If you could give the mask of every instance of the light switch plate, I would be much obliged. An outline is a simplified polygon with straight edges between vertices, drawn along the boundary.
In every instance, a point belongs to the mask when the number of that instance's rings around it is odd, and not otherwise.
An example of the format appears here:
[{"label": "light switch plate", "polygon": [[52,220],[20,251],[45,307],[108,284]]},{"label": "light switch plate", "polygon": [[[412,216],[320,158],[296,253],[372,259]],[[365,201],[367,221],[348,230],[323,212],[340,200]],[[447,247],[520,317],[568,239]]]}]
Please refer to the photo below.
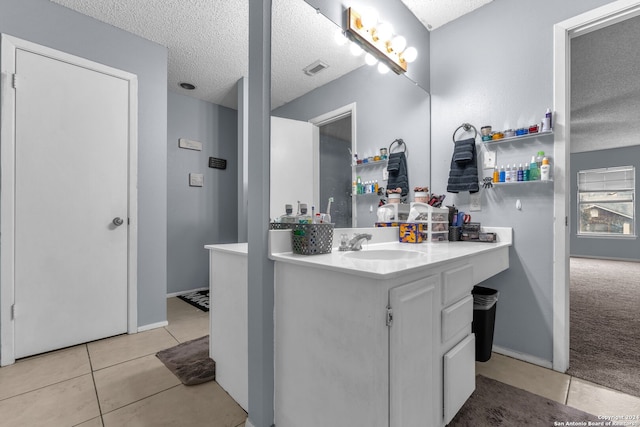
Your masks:
[{"label": "light switch plate", "polygon": [[470,196],[470,211],[481,211],[481,199],[480,192],[475,192],[477,193],[471,193]]},{"label": "light switch plate", "polygon": [[203,174],[191,173],[189,175],[189,185],[193,187],[201,187],[203,186],[204,176]]},{"label": "light switch plate", "polygon": [[484,152],[484,154],[483,161],[484,159],[483,165],[484,169],[491,169],[495,168],[496,164],[496,151],[488,151],[488,150]]},{"label": "light switch plate", "polygon": [[385,182],[386,181],[389,179],[389,173],[387,169],[385,169],[387,168],[383,169],[382,178]]},{"label": "light switch plate", "polygon": [[184,138],[180,138],[179,141],[179,147],[182,148],[194,150],[201,151],[203,146],[202,142],[190,140]]}]

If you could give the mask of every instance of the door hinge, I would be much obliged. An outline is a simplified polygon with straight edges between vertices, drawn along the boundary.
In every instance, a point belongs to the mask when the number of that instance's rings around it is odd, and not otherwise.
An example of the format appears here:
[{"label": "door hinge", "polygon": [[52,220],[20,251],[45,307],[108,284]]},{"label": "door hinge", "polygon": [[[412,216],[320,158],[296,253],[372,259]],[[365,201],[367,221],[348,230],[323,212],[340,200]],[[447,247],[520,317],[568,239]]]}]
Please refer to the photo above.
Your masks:
[{"label": "door hinge", "polygon": [[393,311],[391,307],[387,307],[386,318],[386,326],[391,327],[393,322]]},{"label": "door hinge", "polygon": [[12,74],[12,87],[15,89],[17,89],[18,85],[18,78],[17,74]]},{"label": "door hinge", "polygon": [[15,320],[15,304],[12,304],[11,309],[11,320]]},{"label": "door hinge", "polygon": [[568,223],[568,216],[565,216],[565,226],[566,226],[570,225]]}]

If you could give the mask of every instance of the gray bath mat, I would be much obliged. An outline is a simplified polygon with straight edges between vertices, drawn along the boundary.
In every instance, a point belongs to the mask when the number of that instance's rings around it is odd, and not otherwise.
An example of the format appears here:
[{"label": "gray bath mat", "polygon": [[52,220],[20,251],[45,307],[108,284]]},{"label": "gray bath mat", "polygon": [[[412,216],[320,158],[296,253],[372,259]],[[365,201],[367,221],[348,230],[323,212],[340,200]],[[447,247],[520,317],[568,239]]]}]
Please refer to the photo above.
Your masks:
[{"label": "gray bath mat", "polygon": [[209,335],[203,337],[182,343],[174,347],[160,351],[156,355],[174,375],[176,375],[184,385],[195,385],[207,382],[215,379],[215,362],[209,356]]},{"label": "gray bath mat", "polygon": [[567,422],[574,422],[578,424],[583,421],[587,425],[589,421],[594,422],[602,421],[595,416],[531,393],[480,375],[476,376],[476,390],[447,427],[454,427],[535,426],[548,427],[556,425],[568,425]]}]

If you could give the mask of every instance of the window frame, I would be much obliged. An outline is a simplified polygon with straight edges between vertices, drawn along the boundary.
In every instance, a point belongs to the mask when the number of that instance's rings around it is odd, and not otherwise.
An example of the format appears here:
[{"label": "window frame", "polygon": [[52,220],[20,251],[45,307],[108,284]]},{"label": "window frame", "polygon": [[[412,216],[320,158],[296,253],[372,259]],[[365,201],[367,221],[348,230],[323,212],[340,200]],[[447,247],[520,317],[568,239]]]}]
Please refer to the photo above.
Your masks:
[{"label": "window frame", "polygon": [[[636,203],[636,171],[635,166],[630,165],[626,166],[622,166],[588,169],[577,171],[577,178],[576,205],[576,236],[580,238],[602,238],[625,239],[637,238]],[[582,216],[583,206],[595,205],[599,205],[606,208],[607,205],[613,203],[632,203],[631,216],[632,232],[628,234],[609,232],[588,232],[582,231]],[[610,193],[611,192],[630,192],[629,198],[614,201],[602,199],[598,200],[581,201],[581,195],[589,193]],[[627,185],[611,183],[617,180],[611,180],[607,181],[606,174],[620,173],[621,172],[627,172],[628,177],[618,181],[622,182]],[[581,189],[581,185],[594,185],[594,183],[601,184],[602,189]],[[588,174],[592,177],[598,174],[602,174],[603,180],[586,180]],[[581,176],[585,176],[585,180],[581,180]]]}]

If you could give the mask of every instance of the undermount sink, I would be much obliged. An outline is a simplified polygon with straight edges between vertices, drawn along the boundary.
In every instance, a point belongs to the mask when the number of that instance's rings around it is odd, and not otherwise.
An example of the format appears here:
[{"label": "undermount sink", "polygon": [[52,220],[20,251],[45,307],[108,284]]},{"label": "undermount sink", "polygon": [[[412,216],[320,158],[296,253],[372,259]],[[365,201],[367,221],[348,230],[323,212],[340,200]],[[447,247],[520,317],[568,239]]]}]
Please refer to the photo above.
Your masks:
[{"label": "undermount sink", "polygon": [[380,261],[406,260],[415,259],[424,256],[425,254],[421,252],[411,250],[393,249],[366,250],[345,252],[344,256],[348,258],[363,260]]}]

